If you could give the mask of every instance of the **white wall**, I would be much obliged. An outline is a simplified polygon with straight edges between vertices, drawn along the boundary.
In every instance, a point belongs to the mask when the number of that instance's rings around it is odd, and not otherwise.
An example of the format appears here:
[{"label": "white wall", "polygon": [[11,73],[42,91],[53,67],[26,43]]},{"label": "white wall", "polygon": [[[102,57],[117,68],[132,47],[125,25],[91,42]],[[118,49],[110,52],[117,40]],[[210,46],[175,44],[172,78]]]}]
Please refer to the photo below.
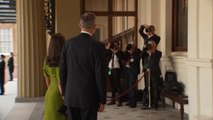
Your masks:
[{"label": "white wall", "polygon": [[[177,72],[178,80],[183,82],[186,87],[185,93],[189,98],[189,105],[185,107],[185,112],[189,114],[189,120],[212,120],[213,118],[213,59],[212,61],[213,53],[213,4],[212,0],[189,0],[188,3],[188,52],[171,52],[172,20],[172,0],[140,0],[139,3],[139,21],[139,28],[141,24],[152,24],[156,26],[157,32],[161,37],[161,40],[158,49],[163,52],[163,56],[161,60],[161,68],[163,73],[169,69],[173,69]],[[139,35],[139,46],[143,41]]]},{"label": "white wall", "polygon": [[[200,119],[204,120],[213,118],[213,102],[212,95],[213,97],[212,70],[212,60],[213,52],[212,54],[213,42],[212,44],[213,39],[212,35],[213,31],[213,27],[212,0],[189,0],[188,3],[189,7],[188,8],[188,52],[171,52],[172,36],[172,0],[140,0],[139,3],[139,18],[139,28],[141,24],[152,24],[156,26],[156,30],[157,34],[161,36],[161,40],[158,49],[163,52],[163,56],[161,60],[161,66],[162,72],[164,75],[166,70],[172,69],[176,71],[178,76],[178,80],[184,83],[185,87],[185,94],[189,96],[189,105],[185,105],[185,112],[189,114],[189,119]],[[142,47],[143,41],[139,35],[139,47]]]},{"label": "white wall", "polygon": [[188,58],[186,59],[187,63],[188,71],[189,97],[189,102],[190,110],[189,108],[190,116],[190,120],[212,120],[213,118],[213,83],[213,78],[212,74],[213,72],[212,67],[213,69],[212,60],[213,51],[212,49],[213,39],[212,35],[213,31],[213,18],[212,20],[213,14],[213,4],[212,0],[189,0],[189,7],[188,12],[189,10],[188,21],[188,39],[189,43],[188,48]]},{"label": "white wall", "polygon": [[80,1],[78,0],[56,0],[56,18],[56,22],[55,26],[56,32],[61,33],[65,36],[66,39],[70,38],[79,34],[80,30],[79,26],[80,14]]}]

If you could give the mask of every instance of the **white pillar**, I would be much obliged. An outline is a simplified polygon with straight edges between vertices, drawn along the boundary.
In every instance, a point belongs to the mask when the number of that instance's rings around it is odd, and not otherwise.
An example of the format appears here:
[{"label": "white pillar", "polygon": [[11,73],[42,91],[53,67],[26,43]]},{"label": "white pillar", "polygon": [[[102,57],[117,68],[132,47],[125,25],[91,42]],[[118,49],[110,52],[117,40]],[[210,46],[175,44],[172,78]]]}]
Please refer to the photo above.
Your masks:
[{"label": "white pillar", "polygon": [[213,118],[213,63],[212,59],[213,53],[213,36],[212,38],[213,32],[213,4],[212,0],[189,0],[188,5],[188,57],[186,61],[187,63],[188,83],[189,107],[189,119],[192,120],[212,120]]}]

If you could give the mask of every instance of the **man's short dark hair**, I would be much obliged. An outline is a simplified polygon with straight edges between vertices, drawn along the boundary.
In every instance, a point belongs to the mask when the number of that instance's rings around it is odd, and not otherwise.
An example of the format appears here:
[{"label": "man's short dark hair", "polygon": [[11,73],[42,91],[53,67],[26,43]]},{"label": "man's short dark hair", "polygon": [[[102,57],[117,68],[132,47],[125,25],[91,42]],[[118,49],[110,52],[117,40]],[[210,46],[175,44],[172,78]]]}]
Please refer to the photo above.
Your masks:
[{"label": "man's short dark hair", "polygon": [[88,13],[84,13],[81,17],[80,20],[80,24],[82,28],[89,28],[93,27],[93,26],[95,23],[95,14],[94,14],[90,12],[86,12]]}]

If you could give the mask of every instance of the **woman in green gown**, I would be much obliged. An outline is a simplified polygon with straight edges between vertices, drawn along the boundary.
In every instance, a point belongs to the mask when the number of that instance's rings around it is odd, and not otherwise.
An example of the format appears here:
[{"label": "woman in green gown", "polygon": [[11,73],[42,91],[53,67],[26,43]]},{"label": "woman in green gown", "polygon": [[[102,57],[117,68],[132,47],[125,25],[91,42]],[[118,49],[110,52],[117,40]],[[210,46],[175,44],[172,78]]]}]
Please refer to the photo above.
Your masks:
[{"label": "woman in green gown", "polygon": [[60,81],[59,78],[59,70],[60,56],[65,39],[60,33],[57,33],[52,36],[50,40],[48,51],[44,64],[43,69],[44,75],[46,79],[46,84],[48,88],[45,95],[45,104],[44,119],[42,120],[66,120],[66,118],[64,114],[58,112],[59,108],[63,105],[63,99],[61,95]]}]

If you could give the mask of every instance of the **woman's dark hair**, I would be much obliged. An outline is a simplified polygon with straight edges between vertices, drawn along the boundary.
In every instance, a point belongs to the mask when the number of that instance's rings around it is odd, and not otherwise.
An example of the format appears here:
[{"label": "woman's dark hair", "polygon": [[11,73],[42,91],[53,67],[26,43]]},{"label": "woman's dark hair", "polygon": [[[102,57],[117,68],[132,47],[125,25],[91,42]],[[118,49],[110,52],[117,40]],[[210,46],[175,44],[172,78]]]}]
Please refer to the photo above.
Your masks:
[{"label": "woman's dark hair", "polygon": [[51,37],[50,41],[47,55],[46,60],[46,64],[51,67],[55,67],[59,66],[61,52],[65,41],[65,39],[63,35],[59,33],[57,33],[52,36]]}]

